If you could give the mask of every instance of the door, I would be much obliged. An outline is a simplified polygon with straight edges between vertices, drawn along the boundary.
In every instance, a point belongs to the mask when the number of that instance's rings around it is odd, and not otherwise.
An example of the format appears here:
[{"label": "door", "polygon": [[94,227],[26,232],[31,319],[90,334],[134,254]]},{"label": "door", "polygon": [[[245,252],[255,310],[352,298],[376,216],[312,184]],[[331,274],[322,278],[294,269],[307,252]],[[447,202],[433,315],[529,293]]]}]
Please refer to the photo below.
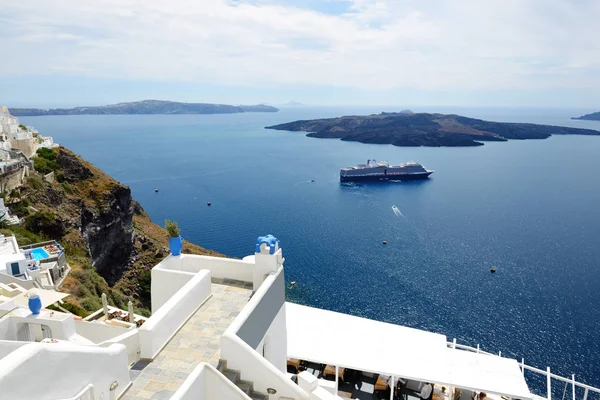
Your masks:
[{"label": "door", "polygon": [[41,327],[42,335],[44,339],[49,338],[51,339],[52,337],[52,333],[50,328],[46,325],[41,325]]},{"label": "door", "polygon": [[17,276],[20,275],[20,271],[19,264],[18,262],[16,263],[11,263],[11,268],[12,274],[13,276]]}]

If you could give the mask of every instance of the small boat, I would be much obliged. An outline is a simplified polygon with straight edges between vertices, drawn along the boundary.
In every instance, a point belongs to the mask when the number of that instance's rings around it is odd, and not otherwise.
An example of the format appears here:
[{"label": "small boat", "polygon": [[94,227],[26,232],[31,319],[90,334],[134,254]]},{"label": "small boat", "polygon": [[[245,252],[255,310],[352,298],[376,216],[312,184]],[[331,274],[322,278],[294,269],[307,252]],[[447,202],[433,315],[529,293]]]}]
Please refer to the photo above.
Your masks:
[{"label": "small boat", "polygon": [[211,206],[212,203],[211,202],[207,202],[207,206]]},{"label": "small boat", "polygon": [[156,192],[160,191],[156,188],[153,190]]}]

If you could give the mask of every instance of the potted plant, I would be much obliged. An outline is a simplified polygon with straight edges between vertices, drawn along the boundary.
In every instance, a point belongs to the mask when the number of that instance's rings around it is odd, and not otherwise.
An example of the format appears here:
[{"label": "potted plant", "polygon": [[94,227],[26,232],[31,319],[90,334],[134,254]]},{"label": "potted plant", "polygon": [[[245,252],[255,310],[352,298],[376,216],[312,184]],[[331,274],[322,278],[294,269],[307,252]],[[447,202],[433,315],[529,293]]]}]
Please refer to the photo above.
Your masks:
[{"label": "potted plant", "polygon": [[173,256],[179,256],[181,252],[182,248],[182,239],[180,235],[180,231],[177,222],[172,221],[168,220],[165,220],[165,228],[169,236],[169,247],[171,252]]},{"label": "potted plant", "polygon": [[32,289],[32,290],[28,291],[27,295],[28,299],[28,306],[32,314],[37,315],[40,313],[42,306],[41,300],[39,296],[36,291]]}]

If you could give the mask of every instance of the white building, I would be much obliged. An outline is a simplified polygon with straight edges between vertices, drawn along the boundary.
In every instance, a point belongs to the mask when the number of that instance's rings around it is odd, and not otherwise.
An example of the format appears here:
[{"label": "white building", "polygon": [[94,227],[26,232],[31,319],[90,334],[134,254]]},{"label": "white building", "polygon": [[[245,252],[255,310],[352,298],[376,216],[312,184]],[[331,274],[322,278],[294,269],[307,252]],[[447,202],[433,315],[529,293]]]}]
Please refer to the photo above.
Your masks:
[{"label": "white building", "polygon": [[6,106],[0,106],[0,149],[6,150],[15,149],[21,150],[26,157],[32,157],[40,147],[50,148],[56,146],[52,137],[47,137],[41,136],[37,130],[32,127],[26,127],[23,129],[17,118],[11,115]]},{"label": "white building", "polygon": [[[490,400],[551,399],[552,389],[573,399],[599,395],[600,390],[576,381],[575,376],[562,378],[546,370],[529,367],[523,362],[460,345],[442,335],[286,302],[282,251],[275,237],[259,237],[254,254],[241,260],[193,255],[169,256],[152,269],[152,316],[139,326],[140,316],[129,317],[133,323],[110,319],[111,314],[126,313],[106,306],[87,321],[65,313],[44,309],[37,316],[15,302],[5,308],[0,301],[0,397],[10,399],[135,399],[208,400],[219,399],[320,400],[346,398],[419,400],[419,394],[434,400],[471,400],[475,393],[485,392]],[[542,375],[548,390],[534,394],[538,387],[529,386],[524,371]],[[57,298],[47,294],[42,305],[51,304]]]},{"label": "white building", "polygon": [[54,241],[35,244],[20,248],[15,237],[13,236],[6,237],[0,234],[0,283],[8,284],[14,283],[29,289],[36,287],[48,289],[53,289],[55,285],[55,281],[62,279],[68,271],[64,254],[64,250]]}]

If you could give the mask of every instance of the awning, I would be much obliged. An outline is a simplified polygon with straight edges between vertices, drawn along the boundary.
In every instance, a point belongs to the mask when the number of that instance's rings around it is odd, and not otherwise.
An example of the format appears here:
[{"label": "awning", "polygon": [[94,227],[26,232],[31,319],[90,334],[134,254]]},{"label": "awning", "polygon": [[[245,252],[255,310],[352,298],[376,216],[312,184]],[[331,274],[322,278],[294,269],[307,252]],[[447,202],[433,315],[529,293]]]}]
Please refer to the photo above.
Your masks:
[{"label": "awning", "polygon": [[[35,293],[40,297],[42,303],[42,307],[46,307],[59,301],[68,296],[70,294],[54,291],[55,290],[35,289]],[[28,298],[25,292],[21,294],[14,297],[15,303],[24,307],[28,307]]]},{"label": "awning", "polygon": [[308,307],[286,302],[286,310],[288,349],[288,357],[388,375],[400,376],[410,379],[447,383],[450,379],[447,367],[447,341],[445,336],[438,334],[329,311]]},{"label": "awning", "polygon": [[476,391],[484,391],[508,396],[513,398],[528,399],[532,396],[525,381],[518,363],[516,360],[501,357],[493,355],[479,354],[467,351],[452,349],[447,349],[449,364],[449,369],[451,373],[451,382],[454,386]]},{"label": "awning", "polygon": [[446,336],[442,335],[329,311],[294,304],[286,303],[288,358],[294,358],[354,369],[362,371],[402,377],[406,379],[442,384],[465,389],[499,394],[521,399],[532,399],[531,395],[516,360],[448,348]]}]

